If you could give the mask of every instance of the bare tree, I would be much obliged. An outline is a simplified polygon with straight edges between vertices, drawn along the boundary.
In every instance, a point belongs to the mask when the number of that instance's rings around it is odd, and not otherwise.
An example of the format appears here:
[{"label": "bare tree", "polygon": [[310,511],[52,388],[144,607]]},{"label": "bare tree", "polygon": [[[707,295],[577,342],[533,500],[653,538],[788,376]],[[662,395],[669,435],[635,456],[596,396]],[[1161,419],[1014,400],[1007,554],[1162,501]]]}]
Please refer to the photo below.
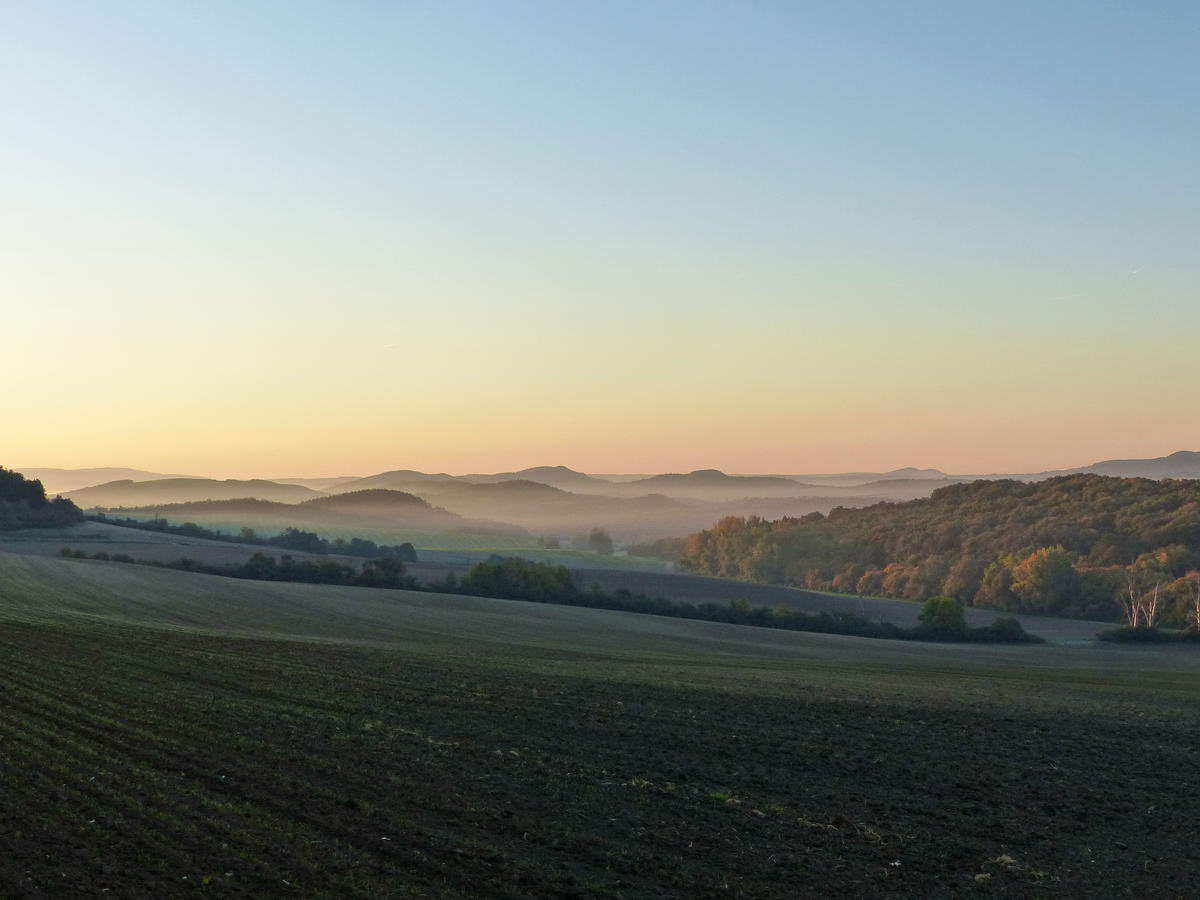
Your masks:
[{"label": "bare tree", "polygon": [[1139,580],[1133,569],[1126,572],[1126,583],[1123,589],[1118,592],[1118,600],[1130,628],[1138,628],[1141,616],[1140,589]]},{"label": "bare tree", "polygon": [[1126,573],[1126,584],[1118,594],[1118,600],[1130,628],[1144,627],[1149,628],[1156,627],[1159,618],[1164,580],[1155,574],[1153,584],[1147,584],[1146,573],[1131,570]]},{"label": "bare tree", "polygon": [[1156,627],[1159,613],[1161,590],[1164,581],[1156,578],[1152,588],[1144,592],[1140,598],[1142,617],[1147,628]]},{"label": "bare tree", "polygon": [[1188,625],[1194,629],[1200,631],[1200,573],[1193,572],[1185,579],[1187,604],[1185,614]]}]

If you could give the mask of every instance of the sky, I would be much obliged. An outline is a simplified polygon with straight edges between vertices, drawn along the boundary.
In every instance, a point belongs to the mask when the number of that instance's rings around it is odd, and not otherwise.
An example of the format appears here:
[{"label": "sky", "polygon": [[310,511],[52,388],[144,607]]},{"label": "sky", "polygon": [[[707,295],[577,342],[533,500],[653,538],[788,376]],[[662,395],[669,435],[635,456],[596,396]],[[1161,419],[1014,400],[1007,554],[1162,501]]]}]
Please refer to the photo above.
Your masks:
[{"label": "sky", "polygon": [[724,471],[801,473],[931,466],[958,473],[1031,471],[1200,448],[1200,169],[1200,4],[1082,2],[412,2],[372,0],[0,3],[0,465],[119,466],[230,477],[364,474],[401,467],[460,474],[556,463],[591,472]]}]

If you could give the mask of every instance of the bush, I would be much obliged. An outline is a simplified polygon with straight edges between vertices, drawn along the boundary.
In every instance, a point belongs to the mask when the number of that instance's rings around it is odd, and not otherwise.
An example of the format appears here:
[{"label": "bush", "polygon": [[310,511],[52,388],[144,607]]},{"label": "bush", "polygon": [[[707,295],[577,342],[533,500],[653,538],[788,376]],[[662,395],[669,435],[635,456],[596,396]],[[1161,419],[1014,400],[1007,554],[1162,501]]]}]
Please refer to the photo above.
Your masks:
[{"label": "bush", "polygon": [[967,628],[963,606],[955,599],[943,596],[934,596],[925,601],[919,619],[918,633],[932,638],[946,640],[960,640],[966,638]]},{"label": "bush", "polygon": [[1018,620],[1011,617],[1002,617],[995,620],[991,625],[981,628],[969,629],[968,640],[989,643],[1043,643],[1042,639],[1026,632]]},{"label": "bush", "polygon": [[1182,639],[1180,634],[1162,631],[1155,627],[1130,627],[1126,626],[1099,632],[1096,638],[1102,641],[1121,643],[1164,643],[1176,641]]}]

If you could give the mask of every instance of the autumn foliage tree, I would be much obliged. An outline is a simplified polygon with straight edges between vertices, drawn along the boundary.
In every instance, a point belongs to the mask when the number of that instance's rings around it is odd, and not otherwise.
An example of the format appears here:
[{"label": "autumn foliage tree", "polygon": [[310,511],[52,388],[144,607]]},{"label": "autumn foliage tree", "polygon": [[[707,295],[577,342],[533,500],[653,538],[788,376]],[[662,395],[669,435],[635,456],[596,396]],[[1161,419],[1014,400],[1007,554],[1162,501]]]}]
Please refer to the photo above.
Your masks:
[{"label": "autumn foliage tree", "polygon": [[1121,616],[1120,595],[1130,569],[1162,581],[1156,615],[1163,620],[1183,624],[1185,586],[1176,582],[1192,571],[1200,571],[1200,481],[1129,479],[1083,474],[1032,482],[984,480],[942,487],[926,499],[834,511],[772,521],[756,517],[725,519],[689,538],[680,565],[697,573],[808,588],[921,600],[936,595],[1002,610],[1059,614],[1112,620]]}]

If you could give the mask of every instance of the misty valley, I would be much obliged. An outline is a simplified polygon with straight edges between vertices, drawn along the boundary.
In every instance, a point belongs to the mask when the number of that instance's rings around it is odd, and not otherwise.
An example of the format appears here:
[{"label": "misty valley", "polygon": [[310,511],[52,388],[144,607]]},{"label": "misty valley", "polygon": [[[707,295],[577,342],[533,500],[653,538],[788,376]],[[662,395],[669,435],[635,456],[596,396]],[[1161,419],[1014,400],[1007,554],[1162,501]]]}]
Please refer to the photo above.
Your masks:
[{"label": "misty valley", "polygon": [[[397,470],[366,478],[221,480],[122,470],[126,478],[81,485],[110,471],[0,470],[0,681],[6,702],[0,751],[15,774],[33,752],[49,766],[41,779],[10,779],[0,821],[24,868],[0,870],[0,885],[70,894],[72,882],[171,896],[187,881],[223,895],[392,893],[621,897],[671,890],[702,896],[734,877],[745,896],[784,896],[822,884],[826,895],[1106,893],[1131,858],[1163,885],[1186,882],[1195,786],[1191,745],[1200,667],[1200,482],[1174,474],[1200,453],[1119,463],[1135,476],[1099,474],[1114,463],[1006,478],[951,477],[932,470],[798,477],[722,474],[593,477],[560,466],[464,477]],[[1127,782],[1123,757],[1152,738],[1180,780]],[[1131,835],[1121,824],[1128,803],[1162,810],[1153,830]],[[962,802],[948,809],[935,762],[954,759]],[[76,849],[70,863],[38,852],[67,840]],[[182,796],[211,823],[200,829],[182,814]],[[1104,736],[1102,752],[1078,740],[1080,730]],[[1054,759],[1046,773],[1021,760]],[[361,778],[386,760],[383,778]]]}]

